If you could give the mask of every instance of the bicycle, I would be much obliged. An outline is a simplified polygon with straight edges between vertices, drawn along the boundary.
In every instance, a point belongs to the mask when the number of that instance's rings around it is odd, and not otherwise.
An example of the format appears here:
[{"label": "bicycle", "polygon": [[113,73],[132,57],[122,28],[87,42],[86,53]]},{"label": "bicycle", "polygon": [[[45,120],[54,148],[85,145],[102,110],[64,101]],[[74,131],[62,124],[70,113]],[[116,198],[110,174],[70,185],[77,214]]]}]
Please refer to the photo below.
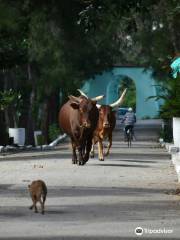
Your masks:
[{"label": "bicycle", "polygon": [[133,136],[132,128],[129,128],[126,130],[126,134],[128,146],[130,148],[132,144]]}]

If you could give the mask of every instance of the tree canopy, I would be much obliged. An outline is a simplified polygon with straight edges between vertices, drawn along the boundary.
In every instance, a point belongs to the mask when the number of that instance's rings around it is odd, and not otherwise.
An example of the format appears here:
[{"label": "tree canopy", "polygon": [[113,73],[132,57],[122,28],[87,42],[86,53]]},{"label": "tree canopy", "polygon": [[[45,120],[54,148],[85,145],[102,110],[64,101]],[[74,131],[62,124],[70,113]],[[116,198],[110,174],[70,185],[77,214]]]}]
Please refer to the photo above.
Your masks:
[{"label": "tree canopy", "polygon": [[[170,71],[169,65],[173,57],[180,53],[180,2],[177,0],[149,0],[145,1],[139,0],[123,0],[119,1],[111,0],[51,0],[47,1],[31,0],[0,0],[0,87],[1,92],[13,89],[15,96],[20,93],[22,97],[22,102],[21,115],[19,119],[19,126],[27,127],[28,131],[27,142],[31,142],[33,130],[39,128],[43,130],[46,142],[48,141],[48,129],[50,125],[56,123],[57,119],[57,113],[60,106],[67,98],[67,94],[76,94],[76,89],[80,87],[86,79],[109,68],[115,64],[127,65],[127,64],[144,66],[148,68],[151,67],[157,77],[167,83]],[[14,125],[10,112],[1,110],[0,119],[6,118],[6,127]]]}]

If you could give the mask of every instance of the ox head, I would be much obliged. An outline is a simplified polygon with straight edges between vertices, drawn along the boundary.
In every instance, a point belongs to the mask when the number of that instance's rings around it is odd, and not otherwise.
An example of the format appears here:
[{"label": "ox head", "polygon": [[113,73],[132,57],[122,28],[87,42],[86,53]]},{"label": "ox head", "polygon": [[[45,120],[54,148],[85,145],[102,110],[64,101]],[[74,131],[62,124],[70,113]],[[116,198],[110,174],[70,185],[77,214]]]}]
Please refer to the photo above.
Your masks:
[{"label": "ox head", "polygon": [[111,107],[107,105],[101,105],[99,108],[99,120],[102,124],[103,128],[109,128],[111,125],[112,114],[114,114],[114,112],[113,112]]},{"label": "ox head", "polygon": [[125,89],[122,94],[120,98],[115,102],[109,105],[101,105],[97,104],[97,106],[99,110],[99,120],[102,124],[103,128],[109,128],[111,123],[112,115],[115,115],[114,109],[121,105],[124,99],[124,97],[126,93],[127,89]]},{"label": "ox head", "polygon": [[78,110],[79,112],[79,116],[80,126],[84,128],[91,128],[91,124],[92,125],[94,111],[98,111],[96,107],[96,105],[97,101],[89,99],[83,96],[79,97],[76,97],[71,95],[70,97],[69,95],[70,104],[72,108]]}]

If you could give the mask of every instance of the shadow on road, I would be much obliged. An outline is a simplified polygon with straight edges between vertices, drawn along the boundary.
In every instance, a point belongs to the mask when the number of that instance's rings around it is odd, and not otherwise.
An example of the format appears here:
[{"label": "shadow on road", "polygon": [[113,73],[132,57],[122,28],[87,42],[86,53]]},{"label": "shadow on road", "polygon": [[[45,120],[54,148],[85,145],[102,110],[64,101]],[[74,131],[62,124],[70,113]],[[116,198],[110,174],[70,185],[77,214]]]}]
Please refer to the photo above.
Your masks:
[{"label": "shadow on road", "polygon": [[[99,196],[134,196],[154,194],[164,194],[168,191],[173,193],[176,189],[159,188],[155,188],[149,187],[150,188],[129,187],[85,187],[77,186],[73,187],[59,186],[52,186],[48,187],[48,198],[53,197],[72,197]],[[1,184],[0,187],[0,196],[6,197],[17,198],[15,197],[22,198],[26,197],[29,198],[29,195],[28,188],[20,186],[14,185],[5,184]],[[122,177],[124,176],[119,176]]]},{"label": "shadow on road", "polygon": [[121,160],[119,161],[131,162],[144,163],[157,163],[157,161],[145,160],[146,161],[140,160],[132,160],[134,159],[129,160],[127,159],[123,159],[125,160]]},{"label": "shadow on road", "polygon": [[149,168],[149,166],[147,165],[143,165],[135,164],[137,165],[133,164],[135,165],[131,164],[119,164],[111,163],[113,164],[106,163],[108,164],[104,163],[99,163],[101,164],[91,164],[91,166],[105,166],[109,167],[107,166],[112,167],[129,167],[144,168]]}]

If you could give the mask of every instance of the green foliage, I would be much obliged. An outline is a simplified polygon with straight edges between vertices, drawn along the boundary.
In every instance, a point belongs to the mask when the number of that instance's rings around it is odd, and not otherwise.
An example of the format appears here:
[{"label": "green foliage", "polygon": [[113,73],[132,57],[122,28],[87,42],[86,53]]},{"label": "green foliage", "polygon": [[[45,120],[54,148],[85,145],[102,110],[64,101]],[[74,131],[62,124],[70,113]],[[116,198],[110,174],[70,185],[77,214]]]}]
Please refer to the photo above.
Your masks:
[{"label": "green foliage", "polygon": [[160,138],[164,138],[162,139],[166,142],[172,142],[173,138],[172,124],[172,120],[171,119],[167,119],[165,120],[164,121],[164,126],[160,133]]},{"label": "green foliage", "polygon": [[149,97],[149,99],[155,99],[155,101],[162,99],[163,101],[160,112],[160,116],[167,121],[167,120],[172,118],[173,117],[180,117],[180,77],[176,77],[178,78],[170,78],[163,84],[165,85],[158,85],[159,91],[158,95]]},{"label": "green foliage", "polygon": [[60,130],[56,123],[54,123],[50,125],[49,128],[49,137],[51,141],[54,141],[60,134]]},{"label": "green foliage", "polygon": [[9,69],[17,67],[17,66],[25,64],[27,61],[27,17],[25,17],[21,11],[23,7],[19,1],[15,2],[9,1],[5,1],[1,0],[0,3],[0,69]]},{"label": "green foliage", "polygon": [[125,99],[123,103],[123,106],[126,107],[132,107],[135,112],[136,110],[136,88],[134,83],[131,79],[126,77],[125,79],[124,77],[120,83],[120,89],[121,93],[126,87],[127,89],[127,91]]},{"label": "green foliage", "polygon": [[175,79],[169,79],[167,91],[165,95],[161,96],[165,101],[164,105],[162,106],[160,114],[162,118],[166,119],[174,117],[180,117],[180,77],[179,77]]},{"label": "green foliage", "polygon": [[[76,89],[80,87],[86,79],[110,67],[114,64],[127,65],[139,65],[147,67],[152,67],[157,77],[162,79],[163,84],[167,84],[166,78],[169,73],[169,64],[171,60],[180,50],[180,2],[176,0],[171,1],[167,0],[154,1],[128,0],[117,1],[111,0],[92,0],[88,1],[76,0],[60,0],[41,1],[29,0],[0,0],[0,76],[2,80],[0,84],[1,89],[13,89],[16,93],[20,88],[22,93],[24,121],[27,126],[29,123],[26,119],[32,117],[34,121],[32,128],[38,126],[48,126],[55,121],[58,109],[54,109],[51,112],[55,117],[48,117],[48,112],[51,107],[51,99],[56,93],[55,102],[58,102],[59,91],[62,96],[61,105],[67,98],[67,94],[76,94]],[[180,88],[174,80],[169,80],[168,89],[161,97],[168,99],[162,109],[162,117],[169,117],[174,114],[179,115],[179,94],[175,91]],[[132,84],[128,91],[126,101],[124,104],[135,108],[135,88]],[[1,108],[5,108],[6,104],[11,100],[9,96],[4,103],[1,102]]]},{"label": "green foliage", "polygon": [[13,91],[12,89],[11,89],[9,90],[0,91],[0,108],[1,110],[5,110],[6,108],[11,107],[15,108],[17,111],[18,113],[22,104],[22,97],[20,93],[20,92]]},{"label": "green foliage", "polygon": [[45,140],[43,135],[41,134],[42,135],[37,135],[37,143],[38,147],[40,145],[41,147],[44,143],[45,145]]},{"label": "green foliage", "polygon": [[18,127],[19,119],[21,115],[22,107],[23,102],[22,97],[20,92],[14,91],[12,89],[8,90],[0,91],[0,110],[5,111],[9,110],[13,116],[14,122],[15,127]]}]

